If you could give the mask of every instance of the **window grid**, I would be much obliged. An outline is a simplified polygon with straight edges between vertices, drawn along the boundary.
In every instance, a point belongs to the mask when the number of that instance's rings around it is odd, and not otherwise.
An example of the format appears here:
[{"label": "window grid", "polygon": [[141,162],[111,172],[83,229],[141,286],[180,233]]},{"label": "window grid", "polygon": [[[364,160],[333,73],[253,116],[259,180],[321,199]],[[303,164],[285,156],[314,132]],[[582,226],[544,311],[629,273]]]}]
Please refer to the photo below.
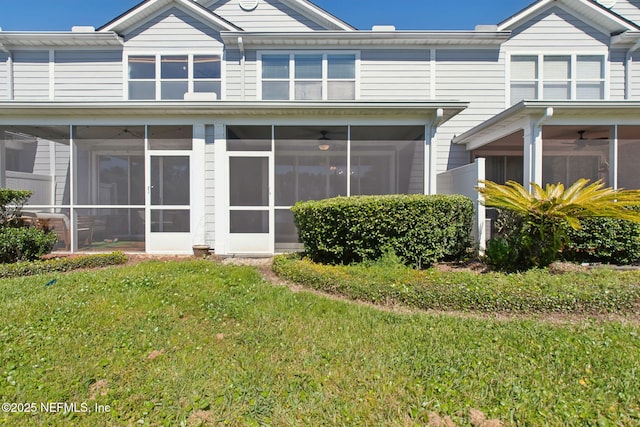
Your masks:
[{"label": "window grid", "polygon": [[186,92],[213,92],[217,94],[217,98],[221,99],[221,54],[202,54],[172,55],[132,55],[128,57],[128,100],[183,100]]},{"label": "window grid", "polygon": [[[263,100],[356,100],[356,73],[357,55],[353,53],[328,53],[298,52],[296,53],[261,53],[261,82],[262,86],[261,95]],[[315,56],[321,63],[321,74],[306,76],[302,75],[303,66],[300,64],[310,60]],[[344,76],[331,77],[331,60],[341,59],[345,62],[347,71]],[[288,70],[274,77],[273,62],[288,56]]]},{"label": "window grid", "polygon": [[[544,99],[579,100],[583,99],[598,100],[605,99],[606,76],[605,71],[605,55],[561,55],[526,55],[522,55],[512,55],[510,61],[511,72],[510,85],[510,100],[512,105],[524,99]],[[522,64],[527,62],[533,63],[535,68],[535,75],[523,75]]]}]

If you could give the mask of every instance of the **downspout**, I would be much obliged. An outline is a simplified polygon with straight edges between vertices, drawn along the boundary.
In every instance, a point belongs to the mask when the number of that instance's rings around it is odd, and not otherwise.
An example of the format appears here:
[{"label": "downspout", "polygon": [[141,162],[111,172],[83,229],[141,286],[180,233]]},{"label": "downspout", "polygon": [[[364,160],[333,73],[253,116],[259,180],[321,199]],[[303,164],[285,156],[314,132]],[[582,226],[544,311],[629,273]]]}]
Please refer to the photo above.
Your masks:
[{"label": "downspout", "polygon": [[633,62],[632,54],[640,48],[640,38],[632,47],[627,50],[626,56],[625,61],[626,59],[625,66],[625,99],[628,100],[632,98],[632,94],[631,75],[632,77],[631,69]]},{"label": "downspout", "polygon": [[238,37],[238,46],[241,53],[241,64],[240,62],[241,70],[241,100],[245,101],[245,88],[246,66],[246,60],[245,49],[242,36]]},{"label": "downspout", "polygon": [[0,45],[0,51],[7,53],[7,59],[6,63],[7,67],[7,98],[12,101],[14,97],[14,80],[13,59],[12,52],[5,47],[1,42]]},{"label": "downspout", "polygon": [[443,108],[437,108],[434,116],[428,126],[428,130],[425,134],[426,139],[425,143],[425,165],[429,165],[429,174],[424,176],[428,181],[425,186],[426,194],[436,194],[437,190],[436,162],[437,154],[435,136],[439,126],[444,121],[444,112]]}]

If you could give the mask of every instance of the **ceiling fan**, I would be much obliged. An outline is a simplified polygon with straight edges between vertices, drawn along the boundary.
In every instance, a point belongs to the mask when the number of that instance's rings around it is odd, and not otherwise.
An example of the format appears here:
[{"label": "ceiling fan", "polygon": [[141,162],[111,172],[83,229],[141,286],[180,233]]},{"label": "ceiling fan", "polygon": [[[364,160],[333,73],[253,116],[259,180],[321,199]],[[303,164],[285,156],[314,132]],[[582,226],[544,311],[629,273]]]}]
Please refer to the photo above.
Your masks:
[{"label": "ceiling fan", "polygon": [[609,138],[607,137],[589,138],[585,137],[586,130],[579,130],[577,132],[579,136],[576,140],[569,142],[564,143],[574,145],[579,149],[591,146],[600,146],[607,145]]},{"label": "ceiling fan", "polygon": [[326,151],[330,150],[331,146],[329,142],[331,139],[327,136],[328,132],[329,131],[323,130],[321,132],[321,136],[318,140],[319,144],[318,145],[319,150],[322,151]]}]

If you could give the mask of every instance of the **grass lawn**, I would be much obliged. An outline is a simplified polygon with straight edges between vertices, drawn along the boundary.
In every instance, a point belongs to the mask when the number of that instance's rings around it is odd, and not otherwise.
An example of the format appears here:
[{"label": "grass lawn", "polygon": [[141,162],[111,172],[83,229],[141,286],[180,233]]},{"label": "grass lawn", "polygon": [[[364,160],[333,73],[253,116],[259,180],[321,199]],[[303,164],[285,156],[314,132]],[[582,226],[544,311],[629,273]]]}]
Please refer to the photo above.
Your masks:
[{"label": "grass lawn", "polygon": [[[640,425],[640,325],[589,319],[562,323],[539,320],[494,320],[460,316],[394,313],[269,285],[253,268],[224,266],[203,260],[182,262],[150,262],[95,271],[0,280],[0,395],[2,402],[16,403],[11,409],[35,409],[30,413],[0,412],[0,425],[230,425],[391,426],[428,425],[431,412],[450,417],[458,425],[471,425],[472,408],[507,425]],[[57,283],[45,286],[54,277]]]}]

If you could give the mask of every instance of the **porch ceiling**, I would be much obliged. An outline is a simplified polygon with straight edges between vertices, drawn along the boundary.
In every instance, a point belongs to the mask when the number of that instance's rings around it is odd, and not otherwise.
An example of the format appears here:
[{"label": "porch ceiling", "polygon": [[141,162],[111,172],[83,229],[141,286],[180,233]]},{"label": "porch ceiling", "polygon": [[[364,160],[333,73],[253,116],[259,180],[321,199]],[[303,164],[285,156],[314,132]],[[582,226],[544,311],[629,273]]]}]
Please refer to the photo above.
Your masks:
[{"label": "porch ceiling", "polygon": [[551,113],[544,121],[544,125],[548,125],[601,126],[618,124],[623,125],[640,125],[640,102],[636,101],[521,101],[521,102],[500,113],[453,139],[454,144],[465,144],[468,150],[476,149],[524,129],[528,126],[532,126],[546,114]]},{"label": "porch ceiling", "polygon": [[[415,118],[430,120],[437,118],[440,124],[447,121],[468,107],[468,103],[455,101],[367,102],[232,102],[222,101],[200,102],[62,102],[17,102],[0,102],[0,122],[10,120],[25,120],[42,117],[79,118],[108,117],[159,117],[172,116],[183,117],[187,116],[202,117],[285,117],[346,117]],[[442,117],[437,116],[441,111]]]}]

